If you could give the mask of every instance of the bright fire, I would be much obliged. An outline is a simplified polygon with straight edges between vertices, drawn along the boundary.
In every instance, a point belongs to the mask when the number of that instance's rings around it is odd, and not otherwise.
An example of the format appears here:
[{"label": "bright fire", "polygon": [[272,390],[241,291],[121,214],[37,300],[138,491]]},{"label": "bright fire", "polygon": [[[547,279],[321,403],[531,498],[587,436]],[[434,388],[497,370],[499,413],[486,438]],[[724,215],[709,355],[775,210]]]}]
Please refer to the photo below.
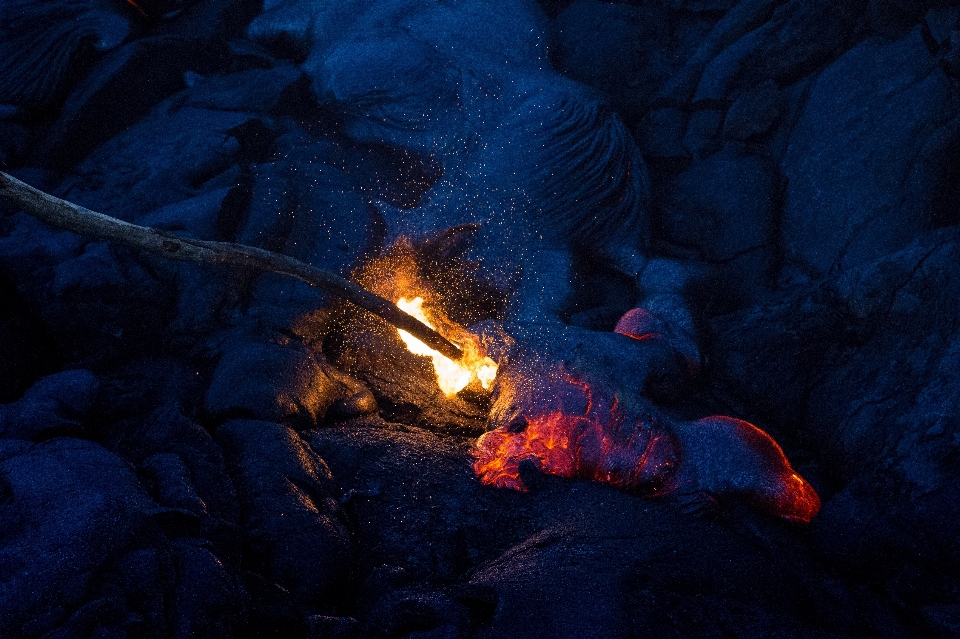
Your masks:
[{"label": "bright fire", "polygon": [[[468,386],[473,380],[477,380],[485,390],[490,388],[497,374],[497,365],[492,359],[481,354],[475,340],[466,339],[456,345],[462,349],[463,357],[458,361],[451,360],[405,331],[398,329],[398,333],[410,351],[417,355],[431,357],[439,386],[447,397],[451,397]],[[420,296],[412,299],[400,298],[396,306],[436,331],[435,326],[429,321],[422,307],[424,301]]]}]

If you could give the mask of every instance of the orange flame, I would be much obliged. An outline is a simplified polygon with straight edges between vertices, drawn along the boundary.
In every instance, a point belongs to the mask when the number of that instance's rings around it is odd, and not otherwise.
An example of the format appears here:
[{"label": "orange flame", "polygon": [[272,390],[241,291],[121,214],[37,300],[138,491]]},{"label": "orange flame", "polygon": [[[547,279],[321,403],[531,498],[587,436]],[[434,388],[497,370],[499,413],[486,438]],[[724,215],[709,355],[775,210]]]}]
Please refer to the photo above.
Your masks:
[{"label": "orange flame", "polygon": [[[490,358],[481,353],[478,342],[474,336],[466,332],[451,339],[464,352],[461,360],[455,361],[448,358],[405,331],[398,329],[398,333],[410,351],[414,354],[431,358],[440,388],[447,397],[452,397],[465,388],[474,380],[478,381],[483,389],[490,389],[497,373],[497,364]],[[436,326],[429,321],[423,308],[423,297],[416,297],[412,299],[400,298],[396,306],[436,331]]]}]

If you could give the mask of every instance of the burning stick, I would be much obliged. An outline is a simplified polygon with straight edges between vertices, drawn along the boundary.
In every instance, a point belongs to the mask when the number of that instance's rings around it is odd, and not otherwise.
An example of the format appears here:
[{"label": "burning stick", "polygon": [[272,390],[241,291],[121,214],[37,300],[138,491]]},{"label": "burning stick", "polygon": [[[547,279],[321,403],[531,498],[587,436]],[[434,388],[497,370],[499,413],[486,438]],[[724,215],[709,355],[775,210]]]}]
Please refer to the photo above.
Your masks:
[{"label": "burning stick", "polygon": [[294,278],[333,294],[377,315],[397,328],[405,330],[448,358],[458,361],[462,356],[460,349],[419,320],[401,310],[393,303],[337,275],[286,256],[257,248],[233,243],[198,240],[178,236],[155,229],[136,225],[89,210],[36,189],[0,171],[0,199],[49,224],[97,239],[111,241],[179,261],[230,265],[270,272]]}]

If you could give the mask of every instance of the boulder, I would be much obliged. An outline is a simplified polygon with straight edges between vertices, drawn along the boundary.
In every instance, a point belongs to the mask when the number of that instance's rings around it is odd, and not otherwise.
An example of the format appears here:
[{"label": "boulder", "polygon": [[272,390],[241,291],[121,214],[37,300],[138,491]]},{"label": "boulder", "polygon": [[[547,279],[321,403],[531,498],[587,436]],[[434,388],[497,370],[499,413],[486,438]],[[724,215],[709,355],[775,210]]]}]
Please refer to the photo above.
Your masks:
[{"label": "boulder", "polygon": [[960,347],[954,320],[958,302],[953,265],[960,245],[955,227],[925,234],[901,251],[812,287],[781,293],[770,303],[715,320],[713,361],[722,384],[818,454],[822,476],[831,477],[836,495],[829,491],[814,526],[819,547],[834,565],[875,579],[912,611],[945,603],[941,593],[956,587],[954,566],[960,565],[953,538],[960,533],[960,513],[952,496],[958,477],[952,461],[957,452],[958,426],[953,415],[958,404],[956,370]]},{"label": "boulder", "polygon": [[784,244],[790,256],[815,275],[866,264],[906,246],[920,231],[932,225],[931,199],[945,177],[941,170],[924,162],[925,150],[937,144],[938,130],[958,114],[960,103],[955,85],[946,77],[927,48],[918,27],[899,40],[868,39],[839,58],[816,79],[780,165],[787,180],[783,226]]},{"label": "boulder", "polygon": [[0,404],[0,437],[25,440],[32,440],[57,434],[77,433],[83,430],[83,421],[96,401],[100,383],[96,376],[89,371],[77,369],[46,376],[29,388],[20,400],[7,404]]},{"label": "boulder", "polygon": [[292,423],[300,426],[314,425],[324,417],[327,410],[336,398],[339,385],[324,372],[323,367],[309,350],[302,346],[291,345],[287,347],[253,342],[245,342],[234,346],[223,355],[215,371],[204,401],[205,409],[214,419],[221,420],[241,417]]},{"label": "boulder", "polygon": [[6,439],[0,445],[0,474],[3,478],[3,499],[0,520],[4,522],[0,552],[4,576],[0,584],[0,630],[4,636],[13,638],[38,636],[52,629],[72,611],[87,601],[98,572],[107,564],[117,559],[150,530],[150,518],[163,512],[144,492],[132,470],[122,460],[95,443],[59,437],[37,445]]},{"label": "boulder", "polygon": [[666,240],[694,252],[697,260],[712,264],[718,269],[722,283],[742,302],[751,300],[771,284],[777,253],[776,242],[777,211],[780,189],[780,178],[776,165],[760,156],[739,151],[730,144],[722,150],[706,159],[694,163],[665,188],[659,209],[659,225]]},{"label": "boulder", "polygon": [[760,27],[744,35],[721,52],[704,68],[693,102],[730,100],[737,92],[751,89],[766,81],[785,83],[796,80],[834,58],[842,50],[853,29],[865,0],[790,0],[780,4]]},{"label": "boulder", "polygon": [[552,62],[560,73],[602,91],[618,111],[627,118],[638,115],[642,107],[672,68],[670,61],[670,43],[659,26],[667,19],[667,7],[654,3],[647,5],[611,4],[592,0],[580,0],[569,5],[554,21],[553,49],[551,53]]},{"label": "boulder", "polygon": [[264,577],[281,585],[299,601],[327,609],[343,593],[339,589],[351,564],[350,536],[336,498],[336,488],[326,463],[291,429],[280,424],[262,421],[236,420],[220,425],[215,436],[230,463],[241,506],[241,524],[245,532],[245,556]]},{"label": "boulder", "polygon": [[178,577],[176,587],[171,597],[170,624],[173,631],[168,635],[176,639],[212,639],[235,636],[247,629],[249,597],[238,576],[223,565],[217,556],[202,544],[191,540],[178,540],[173,543],[173,561]]},{"label": "boulder", "polygon": [[95,150],[81,162],[61,190],[61,196],[96,211],[134,221],[157,209],[195,196],[204,182],[229,168],[239,157],[242,151],[241,143],[230,131],[256,117],[241,111],[212,110],[189,107],[177,108],[175,96],[156,107],[144,118]]},{"label": "boulder", "polygon": [[[186,70],[207,70],[212,64],[212,50],[202,42],[176,37],[155,37],[140,38],[124,45],[106,55],[78,84],[65,102],[59,118],[47,131],[43,139],[33,151],[32,160],[38,165],[61,171],[69,169],[97,147],[141,119],[157,103],[183,88]],[[138,86],[138,90],[130,91],[132,85]]]}]

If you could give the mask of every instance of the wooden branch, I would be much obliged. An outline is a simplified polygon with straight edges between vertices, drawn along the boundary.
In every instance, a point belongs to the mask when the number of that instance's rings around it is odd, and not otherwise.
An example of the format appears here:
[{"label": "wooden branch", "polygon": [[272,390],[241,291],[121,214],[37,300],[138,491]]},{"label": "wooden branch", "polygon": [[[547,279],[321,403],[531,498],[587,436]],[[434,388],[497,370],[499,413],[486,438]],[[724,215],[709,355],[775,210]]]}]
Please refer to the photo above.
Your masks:
[{"label": "wooden branch", "polygon": [[460,359],[462,354],[456,346],[417,319],[402,311],[393,303],[335,274],[286,256],[246,245],[184,238],[156,229],[136,225],[89,210],[36,189],[0,171],[0,199],[49,224],[100,240],[106,240],[180,261],[230,265],[274,273],[294,278],[333,294],[377,315],[394,326],[410,333],[435,350],[454,360]]}]

